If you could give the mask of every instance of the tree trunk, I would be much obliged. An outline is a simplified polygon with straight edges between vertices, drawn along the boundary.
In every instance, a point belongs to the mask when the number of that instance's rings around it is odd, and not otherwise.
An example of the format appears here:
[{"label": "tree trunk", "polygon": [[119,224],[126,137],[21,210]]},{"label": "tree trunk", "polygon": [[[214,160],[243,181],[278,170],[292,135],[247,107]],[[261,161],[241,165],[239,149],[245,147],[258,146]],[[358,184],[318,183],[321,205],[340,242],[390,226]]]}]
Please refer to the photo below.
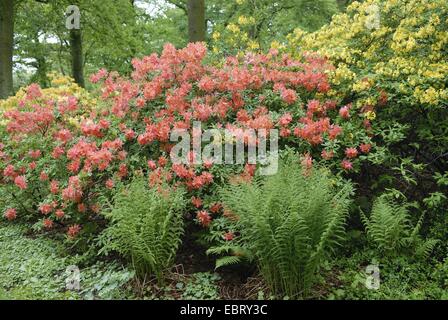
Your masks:
[{"label": "tree trunk", "polygon": [[0,0],[0,99],[6,98],[13,94],[13,46],[14,24],[14,0]]},{"label": "tree trunk", "polygon": [[189,42],[205,41],[206,28],[205,17],[205,0],[188,0],[187,6],[188,18],[188,24]]},{"label": "tree trunk", "polygon": [[81,87],[85,87],[84,77],[83,72],[83,60],[82,43],[82,39],[81,30],[71,29],[70,32],[70,45],[71,49],[72,71],[72,75],[76,83]]}]

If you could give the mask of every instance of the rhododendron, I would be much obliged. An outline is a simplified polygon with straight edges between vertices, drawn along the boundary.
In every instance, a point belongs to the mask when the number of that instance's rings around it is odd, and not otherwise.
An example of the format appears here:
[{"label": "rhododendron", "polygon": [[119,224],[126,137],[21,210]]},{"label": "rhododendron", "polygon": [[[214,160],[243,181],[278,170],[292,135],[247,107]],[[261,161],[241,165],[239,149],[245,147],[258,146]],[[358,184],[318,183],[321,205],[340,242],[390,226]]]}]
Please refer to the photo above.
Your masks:
[{"label": "rhododendron", "polygon": [[53,194],[57,194],[59,191],[59,185],[58,181],[54,180],[53,179],[50,183],[50,192]]},{"label": "rhododendron", "polygon": [[347,148],[345,151],[345,156],[346,154],[347,158],[356,158],[358,154],[358,152],[356,148]]},{"label": "rhododendron", "polygon": [[42,181],[47,181],[49,179],[48,174],[44,171],[43,170],[40,174],[39,179]]},{"label": "rhododendron", "polygon": [[[184,130],[193,140],[202,137],[203,132],[194,128],[193,122],[200,119],[202,130],[211,128],[235,134],[231,141],[243,141],[245,146],[259,146],[260,138],[246,135],[244,130],[279,129],[279,146],[291,148],[304,155],[304,166],[309,169],[319,157],[337,164],[344,159],[338,170],[351,170],[353,166],[349,159],[355,158],[354,151],[343,152],[357,144],[361,153],[370,152],[370,144],[360,142],[371,141],[373,123],[365,121],[364,113],[349,104],[341,107],[341,101],[332,94],[330,99],[325,93],[330,89],[328,74],[333,68],[325,58],[309,53],[295,59],[286,55],[262,54],[244,54],[227,57],[218,63],[210,63],[206,57],[207,50],[204,44],[196,43],[179,50],[167,44],[160,55],[155,54],[132,61],[133,70],[131,77],[121,76],[116,72],[109,72],[103,69],[91,77],[93,82],[99,82],[101,103],[92,110],[73,95],[67,94],[56,99],[33,99],[40,96],[40,88],[34,85],[29,91],[29,99],[21,99],[14,108],[4,114],[8,139],[0,149],[2,185],[14,185],[30,191],[17,193],[18,200],[11,200],[11,207],[24,204],[31,213],[36,206],[45,214],[54,213],[60,225],[68,228],[69,237],[75,237],[83,224],[94,221],[93,215],[81,213],[99,212],[101,208],[98,204],[101,197],[111,198],[116,183],[127,185],[135,175],[146,175],[148,183],[164,193],[165,184],[185,188],[195,209],[208,208],[197,213],[198,222],[207,227],[211,222],[210,213],[217,214],[224,209],[215,197],[216,184],[249,182],[255,177],[257,166],[244,158],[244,163],[223,170],[218,161],[193,150],[188,150],[183,163],[174,163],[168,155],[175,144],[169,138],[174,129]],[[219,140],[212,142],[222,146],[227,141]],[[223,210],[223,216],[236,217]],[[43,218],[36,214],[35,221]],[[362,161],[362,156],[352,161]],[[17,152],[17,145],[24,146]]]},{"label": "rhododendron", "polygon": [[290,124],[292,120],[292,116],[291,113],[287,113],[283,115],[282,115],[279,120],[279,125],[282,126],[286,126]]},{"label": "rhododendron", "polygon": [[149,161],[147,162],[148,166],[151,170],[155,170],[157,167],[157,163],[156,165],[155,161],[151,160],[147,160]]},{"label": "rhododendron", "polygon": [[332,151],[323,150],[321,154],[322,158],[325,160],[329,160],[333,158],[334,156],[334,152]]},{"label": "rhododendron", "polygon": [[55,215],[58,219],[62,219],[65,215],[64,211],[61,209],[59,209],[55,211]]},{"label": "rhododendron", "polygon": [[79,203],[77,206],[77,208],[78,212],[85,213],[87,209],[86,205],[83,203]]},{"label": "rhododendron", "polygon": [[210,211],[213,213],[217,213],[221,210],[222,206],[222,204],[220,203],[215,203],[211,206],[210,207]]},{"label": "rhododendron", "polygon": [[197,216],[196,216],[200,223],[205,227],[209,226],[212,220],[210,215],[207,211],[203,210],[202,210],[197,213]]},{"label": "rhododendron", "polygon": [[344,159],[341,163],[341,166],[343,169],[348,171],[353,169],[353,164],[348,160]]},{"label": "rhododendron", "polygon": [[11,221],[15,219],[16,219],[17,215],[17,210],[13,208],[12,208],[5,210],[4,216],[7,220]]},{"label": "rhododendron", "polygon": [[106,188],[111,189],[113,189],[115,184],[113,180],[112,179],[108,179],[105,184]]},{"label": "rhododendron", "polygon": [[53,206],[51,204],[45,203],[46,204],[42,204],[39,208],[39,210],[42,214],[47,215],[53,211]]},{"label": "rhododendron", "polygon": [[80,231],[81,229],[80,225],[76,224],[69,227],[67,233],[68,237],[72,239],[76,237]]},{"label": "rhododendron", "polygon": [[200,208],[202,205],[202,200],[200,198],[196,197],[192,197],[191,201],[193,205],[197,208]]},{"label": "rhododendron", "polygon": [[339,110],[339,114],[342,118],[347,119],[351,118],[350,117],[350,108],[349,106],[345,106],[343,107]]},{"label": "rhododendron", "polygon": [[39,150],[30,150],[29,152],[29,156],[34,159],[38,159],[41,155],[41,151]]},{"label": "rhododendron", "polygon": [[14,183],[22,190],[27,189],[27,181],[25,177],[26,176],[18,176],[14,179]]},{"label": "rhododendron", "polygon": [[14,178],[16,177],[16,174],[15,169],[13,165],[7,165],[5,169],[3,170],[3,174],[5,177],[9,177]]},{"label": "rhododendron", "polygon": [[51,229],[53,226],[53,221],[50,219],[45,219],[44,218],[43,223],[44,228],[49,229]]},{"label": "rhododendron", "polygon": [[66,143],[72,139],[72,134],[69,130],[65,129],[62,129],[56,133],[55,136],[56,139],[64,143]]},{"label": "rhododendron", "polygon": [[361,152],[364,153],[369,153],[371,149],[371,144],[361,144],[360,147]]},{"label": "rhododendron", "polygon": [[35,161],[31,161],[33,162],[30,162],[28,166],[31,171],[35,169],[37,166],[36,162]]}]

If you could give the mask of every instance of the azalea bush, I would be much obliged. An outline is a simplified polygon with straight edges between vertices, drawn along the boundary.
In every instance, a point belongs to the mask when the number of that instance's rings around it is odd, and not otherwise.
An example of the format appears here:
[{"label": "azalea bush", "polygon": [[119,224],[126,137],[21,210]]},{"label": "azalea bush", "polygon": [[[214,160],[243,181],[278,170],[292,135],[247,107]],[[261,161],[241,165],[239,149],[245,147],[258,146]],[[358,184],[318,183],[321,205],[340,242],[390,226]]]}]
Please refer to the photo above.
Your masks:
[{"label": "azalea bush", "polygon": [[207,226],[212,219],[212,214],[221,212],[219,201],[214,192],[214,184],[224,183],[230,179],[250,180],[257,167],[248,163],[229,167],[216,165],[209,158],[197,165],[191,160],[200,156],[191,152],[187,164],[172,164],[169,153],[174,143],[170,141],[170,133],[177,128],[193,133],[193,121],[201,121],[204,128],[228,129],[232,132],[242,129],[278,129],[280,134],[280,148],[294,148],[301,153],[305,167],[311,168],[314,161],[323,161],[340,173],[357,169],[360,161],[367,157],[372,147],[372,126],[365,124],[363,114],[355,113],[350,104],[326,97],[331,88],[327,74],[333,67],[326,59],[310,53],[294,59],[273,50],[266,54],[249,54],[218,61],[209,56],[204,45],[199,43],[177,50],[171,45],[166,45],[163,53],[133,60],[134,70],[130,79],[102,69],[90,78],[93,83],[102,83],[98,88],[100,99],[94,107],[86,109],[75,96],[63,96],[57,100],[45,97],[37,85],[30,86],[15,108],[4,112],[3,142],[1,146],[2,189],[6,198],[5,218],[12,220],[19,217],[36,223],[35,228],[66,230],[69,237],[74,238],[86,223],[90,230],[97,228],[101,207],[98,202],[99,196],[112,197],[116,183],[129,181],[136,171],[148,174],[148,184],[156,186],[166,182],[186,187],[192,200],[189,208],[203,225]]},{"label": "azalea bush", "polygon": [[[297,28],[290,36],[283,50],[299,57],[303,51],[312,50],[329,59],[335,67],[329,75],[333,90],[332,95],[352,102],[353,110],[364,110],[365,120],[375,125],[377,136],[384,137],[379,142],[379,147],[384,149],[384,155],[372,164],[381,164],[389,176],[390,183],[381,183],[382,187],[390,188],[401,184],[408,185],[403,189],[423,183],[433,185],[426,188],[434,191],[437,187],[433,171],[443,175],[447,169],[448,142],[446,133],[448,128],[445,120],[448,115],[448,53],[446,49],[448,45],[448,3],[442,0],[419,0],[415,1],[401,0],[369,0],[361,2],[354,2],[347,8],[347,12],[334,16],[332,22],[316,32],[309,33]],[[418,198],[437,196],[433,193],[425,193]]]}]

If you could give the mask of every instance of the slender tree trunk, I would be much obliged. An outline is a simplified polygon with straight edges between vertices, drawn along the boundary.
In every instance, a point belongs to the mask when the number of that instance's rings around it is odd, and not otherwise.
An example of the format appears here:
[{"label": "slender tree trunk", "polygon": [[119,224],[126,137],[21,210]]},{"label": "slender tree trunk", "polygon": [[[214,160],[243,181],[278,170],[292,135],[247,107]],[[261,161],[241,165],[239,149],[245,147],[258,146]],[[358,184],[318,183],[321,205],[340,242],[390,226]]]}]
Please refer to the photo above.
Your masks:
[{"label": "slender tree trunk", "polygon": [[72,71],[72,75],[76,83],[81,87],[85,87],[84,77],[83,72],[83,62],[82,41],[82,37],[81,30],[71,29],[70,32],[70,45],[71,49]]},{"label": "slender tree trunk", "polygon": [[188,22],[189,42],[205,41],[206,28],[205,17],[205,0],[188,0],[187,6],[188,18]]},{"label": "slender tree trunk", "polygon": [[13,93],[13,75],[12,71],[13,67],[13,46],[14,24],[14,0],[0,0],[0,100],[9,96]]}]

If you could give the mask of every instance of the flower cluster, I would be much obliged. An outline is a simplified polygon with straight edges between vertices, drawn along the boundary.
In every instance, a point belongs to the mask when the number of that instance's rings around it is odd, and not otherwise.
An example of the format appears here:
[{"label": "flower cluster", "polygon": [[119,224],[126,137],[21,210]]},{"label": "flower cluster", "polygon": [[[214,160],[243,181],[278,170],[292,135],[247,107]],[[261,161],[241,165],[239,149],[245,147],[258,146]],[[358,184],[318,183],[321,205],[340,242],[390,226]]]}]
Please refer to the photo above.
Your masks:
[{"label": "flower cluster", "polygon": [[[222,207],[214,198],[214,184],[224,181],[234,182],[250,180],[255,174],[257,167],[248,163],[228,170],[206,159],[200,165],[193,161],[198,155],[189,152],[187,163],[172,164],[169,153],[174,144],[169,140],[172,129],[184,129],[197,136],[192,122],[199,121],[205,126],[237,132],[241,129],[279,129],[282,145],[289,145],[306,156],[311,167],[314,159],[331,162],[335,169],[352,170],[362,153],[367,154],[373,145],[362,115],[352,111],[349,106],[327,96],[331,89],[328,72],[334,69],[327,60],[309,52],[296,59],[272,50],[266,54],[249,53],[242,56],[231,56],[220,62],[206,63],[207,50],[203,44],[197,43],[178,50],[168,43],[159,57],[155,54],[131,61],[134,68],[131,78],[120,77],[117,73],[101,70],[91,77],[91,81],[100,85],[101,105],[87,111],[75,96],[64,96],[57,100],[47,99],[38,86],[30,86],[15,108],[5,112],[6,123],[0,163],[2,187],[8,189],[10,196],[8,209],[3,215],[10,221],[22,215],[28,219],[37,219],[45,229],[64,228],[69,238],[77,237],[84,223],[98,220],[97,214],[101,209],[98,198],[112,196],[117,183],[126,183],[136,174],[147,174],[149,185],[161,187],[164,182],[185,187],[192,196],[191,208],[200,224],[207,227],[216,215],[221,214]],[[234,236],[229,232],[224,236],[229,242]],[[246,144],[259,142],[246,140]]]}]

